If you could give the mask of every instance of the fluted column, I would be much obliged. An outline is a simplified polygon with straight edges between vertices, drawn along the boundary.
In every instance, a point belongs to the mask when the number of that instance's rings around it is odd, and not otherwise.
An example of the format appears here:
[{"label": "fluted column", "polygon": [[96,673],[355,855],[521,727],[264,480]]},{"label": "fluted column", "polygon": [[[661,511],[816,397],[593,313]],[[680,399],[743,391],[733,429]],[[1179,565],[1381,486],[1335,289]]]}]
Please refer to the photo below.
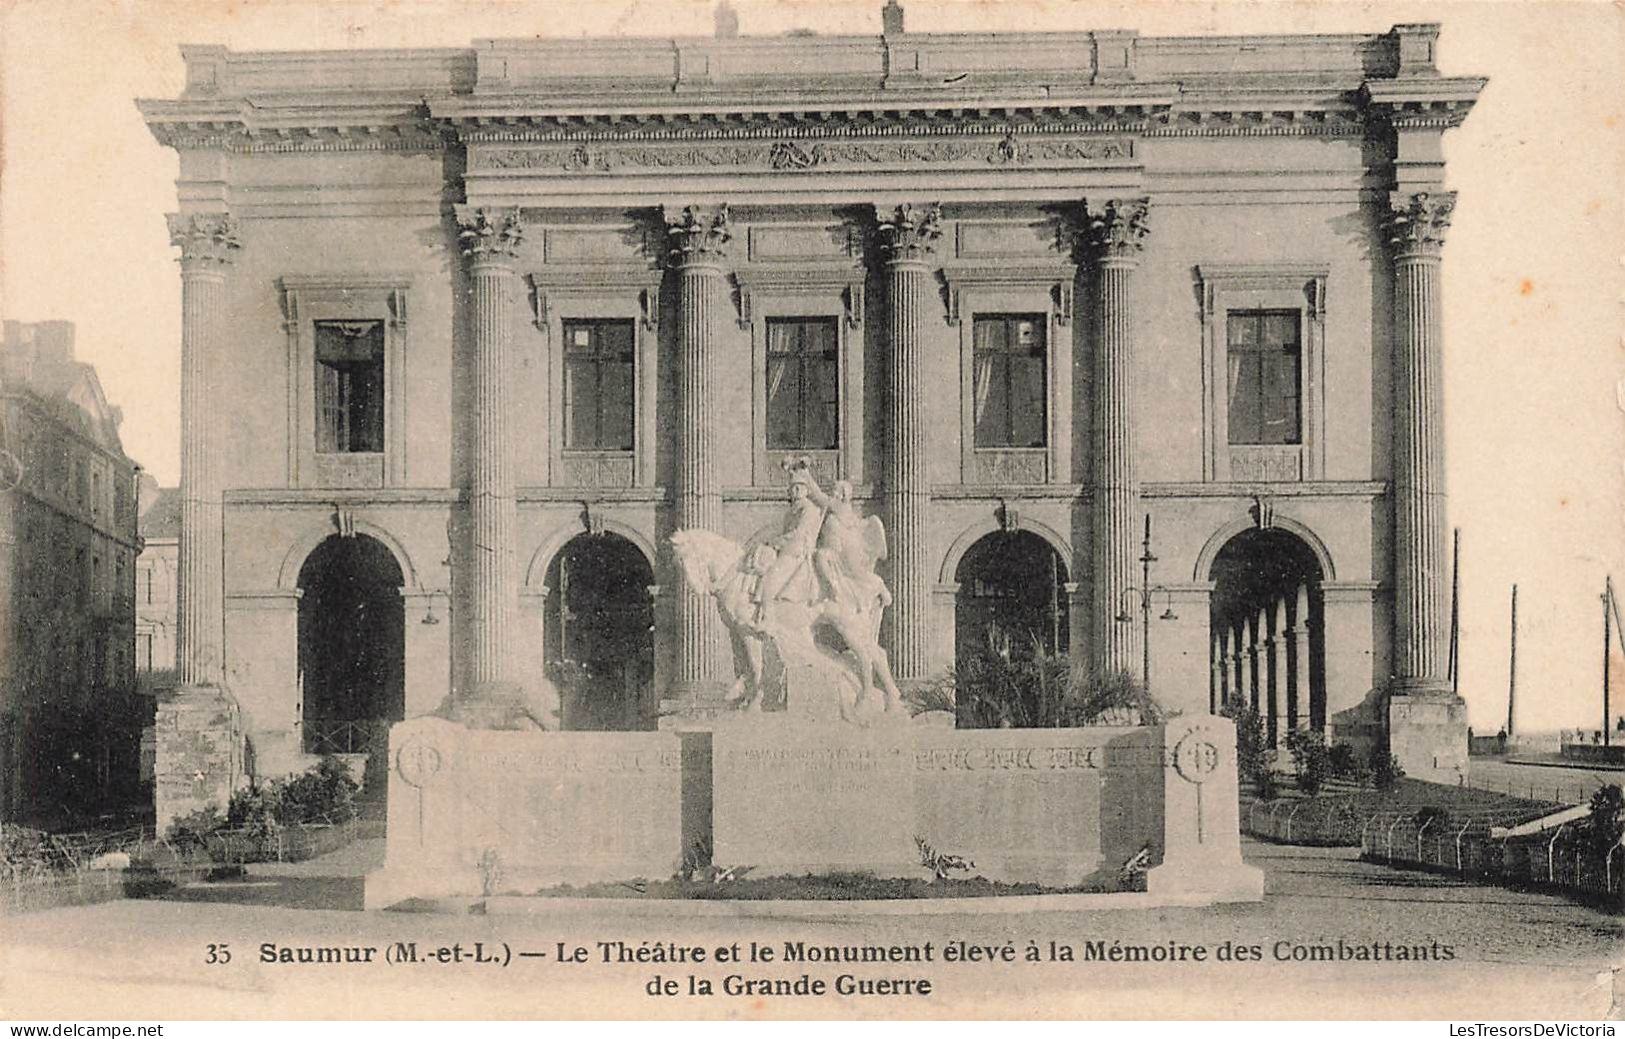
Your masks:
[{"label": "fluted column", "polygon": [[[686,207],[679,213],[667,213],[668,258],[677,275],[678,382],[677,387],[678,435],[676,458],[676,527],[719,532],[722,524],[722,496],[715,449],[714,381],[716,325],[727,294],[726,248],[731,236],[727,206],[710,208]],[[677,631],[674,678],[677,688],[692,690],[726,683],[732,679],[721,617],[708,591],[683,582],[676,599]]]},{"label": "fluted column", "polygon": [[1440,252],[1455,200],[1454,192],[1393,194],[1389,228],[1395,268],[1394,407],[1393,474],[1395,522],[1395,642],[1394,655],[1395,693],[1448,696],[1446,616],[1447,538],[1444,472]]},{"label": "fluted column", "polygon": [[168,216],[171,243],[181,249],[182,291],[181,420],[181,487],[182,513],[178,555],[176,659],[180,686],[221,686],[224,660],[223,488],[219,438],[213,411],[214,366],[223,346],[226,279],[238,242],[234,218],[224,212]]},{"label": "fluted column", "polygon": [[1280,700],[1283,684],[1280,679],[1280,672],[1285,659],[1280,636],[1281,626],[1281,601],[1273,598],[1265,609],[1264,669],[1264,686],[1266,702],[1266,727],[1268,744],[1279,747],[1281,738],[1280,713]]},{"label": "fluted column", "polygon": [[469,487],[470,550],[467,569],[471,623],[467,676],[472,698],[481,699],[517,686],[514,639],[518,631],[517,513],[507,371],[516,258],[524,232],[519,210],[463,209],[458,214],[462,251],[469,264],[471,290],[473,430]]},{"label": "fluted column", "polygon": [[927,393],[921,327],[934,292],[931,264],[934,243],[941,235],[939,206],[904,205],[879,215],[878,240],[888,279],[889,398],[886,471],[893,601],[890,610],[890,660],[898,680],[922,679],[930,675],[930,550],[927,522],[930,500]]},{"label": "fluted column", "polygon": [[1135,536],[1140,493],[1135,451],[1135,330],[1134,273],[1147,227],[1146,199],[1114,199],[1087,216],[1089,239],[1097,277],[1095,308],[1093,440],[1094,480],[1093,496],[1094,584],[1094,670],[1101,674],[1136,671],[1139,665],[1141,632],[1134,593],[1138,555]]},{"label": "fluted column", "polygon": [[1289,630],[1289,646],[1292,656],[1288,666],[1289,676],[1287,706],[1291,727],[1296,728],[1309,728],[1310,696],[1309,671],[1310,664],[1309,617],[1308,586],[1300,586],[1296,591],[1293,616]]}]

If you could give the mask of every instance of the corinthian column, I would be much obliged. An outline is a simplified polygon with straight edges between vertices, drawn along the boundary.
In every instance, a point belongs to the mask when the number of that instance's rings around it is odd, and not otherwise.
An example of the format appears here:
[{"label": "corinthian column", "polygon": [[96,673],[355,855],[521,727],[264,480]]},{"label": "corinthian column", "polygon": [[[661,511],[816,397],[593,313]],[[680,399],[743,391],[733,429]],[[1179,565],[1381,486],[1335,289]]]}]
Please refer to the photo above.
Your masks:
[{"label": "corinthian column", "polygon": [[[676,524],[679,529],[721,530],[722,502],[715,447],[714,381],[715,327],[726,291],[726,247],[732,236],[726,204],[712,208],[686,207],[679,213],[667,213],[668,258],[677,275],[678,382],[677,405],[679,419],[676,474]],[[683,582],[676,599],[677,635],[674,676],[677,689],[691,693],[726,684],[732,677],[721,617],[708,591]]]},{"label": "corinthian column", "polygon": [[1444,614],[1447,554],[1446,508],[1444,474],[1440,252],[1455,200],[1454,193],[1423,193],[1393,195],[1389,226],[1395,268],[1394,407],[1393,471],[1395,530],[1395,642],[1395,693],[1446,696],[1452,691],[1446,672],[1447,636]]},{"label": "corinthian column", "polygon": [[1141,655],[1138,603],[1133,596],[1136,565],[1135,522],[1140,496],[1135,451],[1134,273],[1147,229],[1147,199],[1115,199],[1087,215],[1087,232],[1096,271],[1094,397],[1092,433],[1094,472],[1093,502],[1094,582],[1094,670],[1098,675],[1135,671]]},{"label": "corinthian column", "polygon": [[471,448],[472,466],[468,488],[471,537],[467,574],[471,624],[465,701],[508,700],[518,691],[514,658],[518,593],[516,550],[517,516],[507,371],[515,265],[524,230],[519,211],[462,208],[458,212],[462,253],[469,263],[471,290],[473,433]]},{"label": "corinthian column", "polygon": [[1458,783],[1467,770],[1466,704],[1454,694],[1446,670],[1448,636],[1444,613],[1447,553],[1443,456],[1440,252],[1455,200],[1454,193],[1394,192],[1387,226],[1395,268],[1393,396],[1394,610],[1393,682],[1388,707],[1388,748],[1409,777]]},{"label": "corinthian column", "polygon": [[181,249],[182,294],[181,427],[181,483],[182,517],[178,554],[177,625],[176,653],[179,684],[183,687],[220,686],[223,680],[224,638],[222,473],[212,403],[213,368],[223,345],[225,284],[234,252],[239,246],[234,219],[227,212],[168,216],[171,243]]},{"label": "corinthian column", "polygon": [[890,215],[879,213],[878,241],[888,277],[889,391],[886,470],[893,600],[890,610],[890,663],[898,680],[922,679],[930,674],[930,550],[927,522],[930,494],[927,446],[928,422],[921,323],[934,291],[930,262],[934,243],[940,236],[940,207],[934,204],[925,207],[897,206]]}]

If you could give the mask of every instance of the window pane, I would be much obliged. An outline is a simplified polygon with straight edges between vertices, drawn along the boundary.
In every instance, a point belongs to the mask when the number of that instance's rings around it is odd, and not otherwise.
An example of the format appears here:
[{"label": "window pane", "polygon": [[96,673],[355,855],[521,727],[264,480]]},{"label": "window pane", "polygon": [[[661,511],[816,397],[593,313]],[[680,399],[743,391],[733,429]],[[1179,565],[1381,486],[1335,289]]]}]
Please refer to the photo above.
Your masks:
[{"label": "window pane", "polygon": [[1299,443],[1298,404],[1299,363],[1295,354],[1278,352],[1264,356],[1262,376],[1263,392],[1262,411],[1263,419],[1262,442],[1277,444]]},{"label": "window pane", "polygon": [[803,370],[805,375],[805,397],[803,403],[803,429],[802,446],[809,449],[833,449],[837,447],[837,364],[833,354],[822,354],[805,359]]},{"label": "window pane", "polygon": [[628,321],[601,322],[597,327],[598,339],[598,352],[601,357],[619,361],[631,361],[633,354],[633,324]]},{"label": "window pane", "polygon": [[836,352],[836,328],[834,319],[817,319],[802,323],[803,335],[802,345],[804,353],[833,356]]},{"label": "window pane", "polygon": [[340,371],[337,366],[323,362],[316,365],[315,376],[316,402],[317,448],[318,452],[335,452],[340,450],[340,443],[343,427],[343,416],[340,399],[341,387]]},{"label": "window pane", "polygon": [[354,372],[354,404],[351,427],[351,450],[361,452],[382,452],[384,440],[384,397],[383,364],[381,356],[376,362],[356,365]]},{"label": "window pane", "polygon": [[1274,311],[1266,313],[1262,345],[1266,347],[1281,348],[1296,348],[1299,342],[1300,314],[1296,311]]},{"label": "window pane", "polygon": [[1025,355],[1012,358],[1011,387],[1011,447],[1043,447],[1046,441],[1045,374],[1044,360],[1041,355]]},{"label": "window pane", "polygon": [[1259,361],[1256,353],[1243,352],[1231,352],[1229,360],[1229,390],[1228,439],[1231,444],[1247,444],[1258,443],[1260,425],[1259,378]]},{"label": "window pane", "polygon": [[634,401],[633,367],[629,360],[604,361],[601,370],[601,423],[599,447],[603,449],[629,450],[633,447]]},{"label": "window pane", "polygon": [[596,446],[597,399],[596,366],[590,358],[573,356],[565,363],[565,444],[566,448],[587,449]]},{"label": "window pane", "polygon": [[794,357],[769,357],[767,369],[767,432],[768,446],[773,449],[792,449],[800,447],[800,422],[802,390],[800,364]]},{"label": "window pane", "polygon": [[1006,322],[1001,316],[981,316],[976,319],[974,327],[974,347],[978,350],[1004,350],[1006,346]]},{"label": "window pane", "polygon": [[1008,356],[988,351],[975,359],[974,440],[976,447],[998,447],[1009,446],[1009,420],[1008,377],[1010,360]]},{"label": "window pane", "polygon": [[1258,347],[1259,327],[1260,322],[1257,315],[1251,312],[1230,312],[1227,322],[1227,337],[1228,347],[1231,351],[1244,350],[1254,350]]}]

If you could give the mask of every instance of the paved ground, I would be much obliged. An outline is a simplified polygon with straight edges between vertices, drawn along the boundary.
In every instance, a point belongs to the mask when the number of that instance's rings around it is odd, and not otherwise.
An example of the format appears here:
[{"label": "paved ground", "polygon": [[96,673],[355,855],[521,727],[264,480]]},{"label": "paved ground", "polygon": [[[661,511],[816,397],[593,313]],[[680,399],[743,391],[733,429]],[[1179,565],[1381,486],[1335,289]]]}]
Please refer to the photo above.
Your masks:
[{"label": "paved ground", "polygon": [[[472,1017],[617,1016],[983,1016],[994,1014],[1100,1017],[1307,1017],[1594,1018],[1609,1011],[1625,922],[1557,898],[1465,885],[1446,878],[1359,863],[1348,851],[1248,844],[1246,855],[1268,873],[1265,903],[1206,908],[824,921],[523,915],[463,916],[360,912],[360,874],[378,859],[378,842],[361,842],[321,862],[258,868],[244,882],[191,886],[162,901],[129,901],[25,915],[7,920],[0,955],[0,1017],[48,1019],[231,1017]],[[597,941],[715,945],[756,942],[782,951],[785,942],[934,944],[935,963],[838,965],[601,964]],[[726,975],[797,977],[804,972],[833,986],[837,975],[930,979],[932,995],[808,998],[688,997],[690,973],[720,988]],[[421,958],[443,944],[462,943],[464,963],[285,965],[258,962],[260,946],[377,946],[381,951],[396,942],[415,942]],[[1012,942],[1020,958],[1031,941],[1046,958],[1051,941],[1072,946],[1076,961],[1005,965],[941,963],[944,944],[955,941],[994,946]],[[1453,953],[1453,959],[1322,962],[1278,961],[1277,949],[1339,946],[1351,949],[1381,942]],[[1207,963],[1085,962],[1086,942],[1145,946],[1198,945],[1207,949]],[[468,961],[474,944],[549,953],[499,966]],[[557,962],[557,944],[587,947],[594,960],[582,966]],[[656,974],[679,983],[678,996],[648,997],[645,987]],[[1258,960],[1218,962],[1225,945],[1258,950]],[[232,961],[209,965],[209,945],[228,946]]]}]

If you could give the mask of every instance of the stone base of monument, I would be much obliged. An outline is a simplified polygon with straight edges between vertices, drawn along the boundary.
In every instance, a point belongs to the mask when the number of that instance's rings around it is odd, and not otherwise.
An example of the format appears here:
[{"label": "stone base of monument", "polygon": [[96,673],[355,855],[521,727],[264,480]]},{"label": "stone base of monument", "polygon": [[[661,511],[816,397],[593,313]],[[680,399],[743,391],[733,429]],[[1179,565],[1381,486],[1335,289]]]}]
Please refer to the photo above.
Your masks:
[{"label": "stone base of monument", "polygon": [[1467,713],[1464,700],[1446,691],[1440,694],[1391,695],[1388,705],[1389,748],[1407,777],[1454,785],[1460,783],[1468,771]]},{"label": "stone base of monument", "polygon": [[154,798],[158,831],[163,834],[175,819],[212,807],[223,813],[244,772],[241,712],[237,702],[224,687],[193,684],[168,691],[159,698],[155,713],[155,765]]},{"label": "stone base of monument", "polygon": [[[390,785],[385,866],[365,879],[365,905],[377,909],[406,899],[535,891],[546,886],[611,879],[668,878],[682,863],[687,845],[701,838],[709,805],[685,804],[684,794],[708,802],[709,768],[691,752],[685,756],[684,736],[652,732],[618,733],[479,730],[427,716],[393,725],[390,737]],[[685,783],[685,772],[708,774]]]},{"label": "stone base of monument", "polygon": [[400,723],[391,732],[391,782],[386,865],[366,879],[366,905],[380,908],[406,899],[531,893],[556,884],[667,879],[689,858],[750,877],[851,872],[929,879],[934,855],[956,864],[946,875],[1099,892],[1129,890],[1142,872],[1152,902],[1186,904],[1261,898],[1263,875],[1240,859],[1234,727],[1221,717],[1193,716],[1156,727],[960,730],[881,715],[860,726],[823,716],[825,704],[808,711],[741,712],[717,719],[710,733],[499,732],[472,730],[436,717]]}]

